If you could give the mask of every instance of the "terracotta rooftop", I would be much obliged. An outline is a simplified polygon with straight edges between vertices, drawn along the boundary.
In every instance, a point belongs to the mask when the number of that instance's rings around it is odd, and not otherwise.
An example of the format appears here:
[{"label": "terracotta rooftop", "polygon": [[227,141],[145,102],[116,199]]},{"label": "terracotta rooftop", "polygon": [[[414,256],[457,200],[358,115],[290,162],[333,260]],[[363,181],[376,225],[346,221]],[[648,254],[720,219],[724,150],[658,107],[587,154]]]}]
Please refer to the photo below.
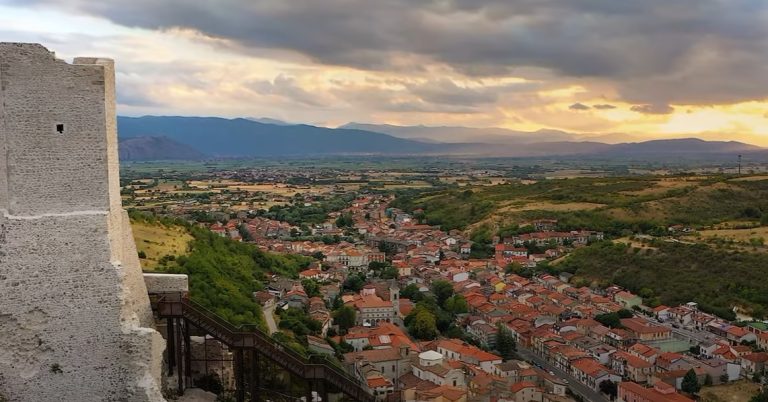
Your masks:
[{"label": "terracotta rooftop", "polygon": [[484,351],[476,347],[454,339],[445,339],[437,341],[436,346],[458,353],[462,356],[470,356],[476,359],[480,362],[489,361],[502,360],[501,357]]},{"label": "terracotta rooftop", "polygon": [[536,386],[537,385],[532,382],[528,381],[522,381],[514,384],[510,387],[511,391],[515,393],[516,393],[526,388],[535,388]]},{"label": "terracotta rooftop", "polygon": [[643,386],[633,382],[621,382],[619,385],[620,395],[624,391],[642,398],[642,400],[650,402],[695,402],[693,400],[675,392],[674,390],[662,392],[656,389],[643,387]]}]

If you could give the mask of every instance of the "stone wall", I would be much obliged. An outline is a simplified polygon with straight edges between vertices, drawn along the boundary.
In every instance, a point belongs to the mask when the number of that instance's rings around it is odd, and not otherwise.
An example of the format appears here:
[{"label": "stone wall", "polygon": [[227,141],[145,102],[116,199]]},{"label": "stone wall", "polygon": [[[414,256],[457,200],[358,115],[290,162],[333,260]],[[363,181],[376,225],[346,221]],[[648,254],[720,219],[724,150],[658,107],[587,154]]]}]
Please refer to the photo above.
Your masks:
[{"label": "stone wall", "polygon": [[31,44],[0,43],[0,392],[11,401],[163,401],[159,384],[164,341],[152,327],[152,316],[128,219],[120,204],[115,111],[113,62],[105,59],[76,59],[72,65],[59,60],[43,46]]}]

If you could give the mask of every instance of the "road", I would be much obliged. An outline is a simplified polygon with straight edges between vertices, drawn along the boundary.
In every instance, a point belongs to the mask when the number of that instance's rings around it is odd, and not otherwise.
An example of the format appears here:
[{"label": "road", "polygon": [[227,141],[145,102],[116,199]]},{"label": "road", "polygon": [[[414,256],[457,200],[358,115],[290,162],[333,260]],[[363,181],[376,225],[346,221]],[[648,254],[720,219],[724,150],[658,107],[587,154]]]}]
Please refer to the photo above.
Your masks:
[{"label": "road", "polygon": [[[671,321],[662,322],[656,319],[650,318],[650,319],[656,323],[664,326],[670,329],[674,333],[685,339],[692,340],[699,342],[712,341],[716,341],[720,338],[713,334],[707,331],[693,330],[688,329],[684,328],[674,328]],[[649,319],[646,317],[644,318]]]},{"label": "road", "polygon": [[525,360],[535,362],[542,366],[545,370],[554,372],[557,377],[567,379],[569,383],[568,386],[573,393],[582,396],[585,401],[594,402],[609,402],[609,399],[602,394],[593,390],[577,381],[575,378],[548,362],[543,358],[537,355],[531,350],[523,348],[518,345],[517,354]]},{"label": "road", "polygon": [[276,306],[273,302],[270,306],[263,309],[263,313],[269,330],[270,335],[278,332],[278,328],[274,318],[274,311]]}]

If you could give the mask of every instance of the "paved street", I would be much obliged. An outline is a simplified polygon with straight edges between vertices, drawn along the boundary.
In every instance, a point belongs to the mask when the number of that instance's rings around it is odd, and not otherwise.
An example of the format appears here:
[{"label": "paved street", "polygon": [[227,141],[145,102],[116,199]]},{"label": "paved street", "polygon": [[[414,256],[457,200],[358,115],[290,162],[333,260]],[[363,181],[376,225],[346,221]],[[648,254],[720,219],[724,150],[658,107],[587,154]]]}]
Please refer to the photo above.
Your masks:
[{"label": "paved street", "polygon": [[588,387],[582,384],[570,375],[554,366],[553,364],[547,362],[541,357],[537,355],[530,350],[523,348],[518,345],[518,349],[517,354],[523,359],[535,362],[541,365],[545,370],[554,372],[557,377],[567,379],[569,383],[568,386],[572,392],[581,396],[587,401],[592,402],[609,402],[609,399],[600,393],[594,391]]},{"label": "paved street", "polygon": [[276,323],[274,317],[275,304],[274,303],[269,307],[265,307],[263,310],[264,316],[269,329],[270,334],[273,334],[279,331]]},{"label": "paved street", "polygon": [[651,318],[645,317],[643,318],[649,319],[661,325],[668,327],[672,332],[676,334],[682,338],[689,340],[694,340],[698,342],[711,341],[718,339],[715,335],[707,331],[690,330],[683,328],[677,328],[673,327],[671,321],[664,322]]}]

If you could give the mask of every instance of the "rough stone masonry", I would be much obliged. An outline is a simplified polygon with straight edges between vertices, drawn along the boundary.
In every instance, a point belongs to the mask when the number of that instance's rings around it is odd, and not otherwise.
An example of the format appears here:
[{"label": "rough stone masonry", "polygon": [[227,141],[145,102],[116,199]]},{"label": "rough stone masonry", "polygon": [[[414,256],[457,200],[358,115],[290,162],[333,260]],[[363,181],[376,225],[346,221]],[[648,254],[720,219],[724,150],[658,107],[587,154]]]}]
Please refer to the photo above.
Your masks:
[{"label": "rough stone masonry", "polygon": [[114,68],[112,60],[96,58],[76,58],[72,64],[56,59],[54,54],[39,44],[0,43],[0,395],[11,401],[37,402],[140,401],[163,401],[160,388],[163,339],[155,329],[128,218],[121,206],[115,108]]}]

